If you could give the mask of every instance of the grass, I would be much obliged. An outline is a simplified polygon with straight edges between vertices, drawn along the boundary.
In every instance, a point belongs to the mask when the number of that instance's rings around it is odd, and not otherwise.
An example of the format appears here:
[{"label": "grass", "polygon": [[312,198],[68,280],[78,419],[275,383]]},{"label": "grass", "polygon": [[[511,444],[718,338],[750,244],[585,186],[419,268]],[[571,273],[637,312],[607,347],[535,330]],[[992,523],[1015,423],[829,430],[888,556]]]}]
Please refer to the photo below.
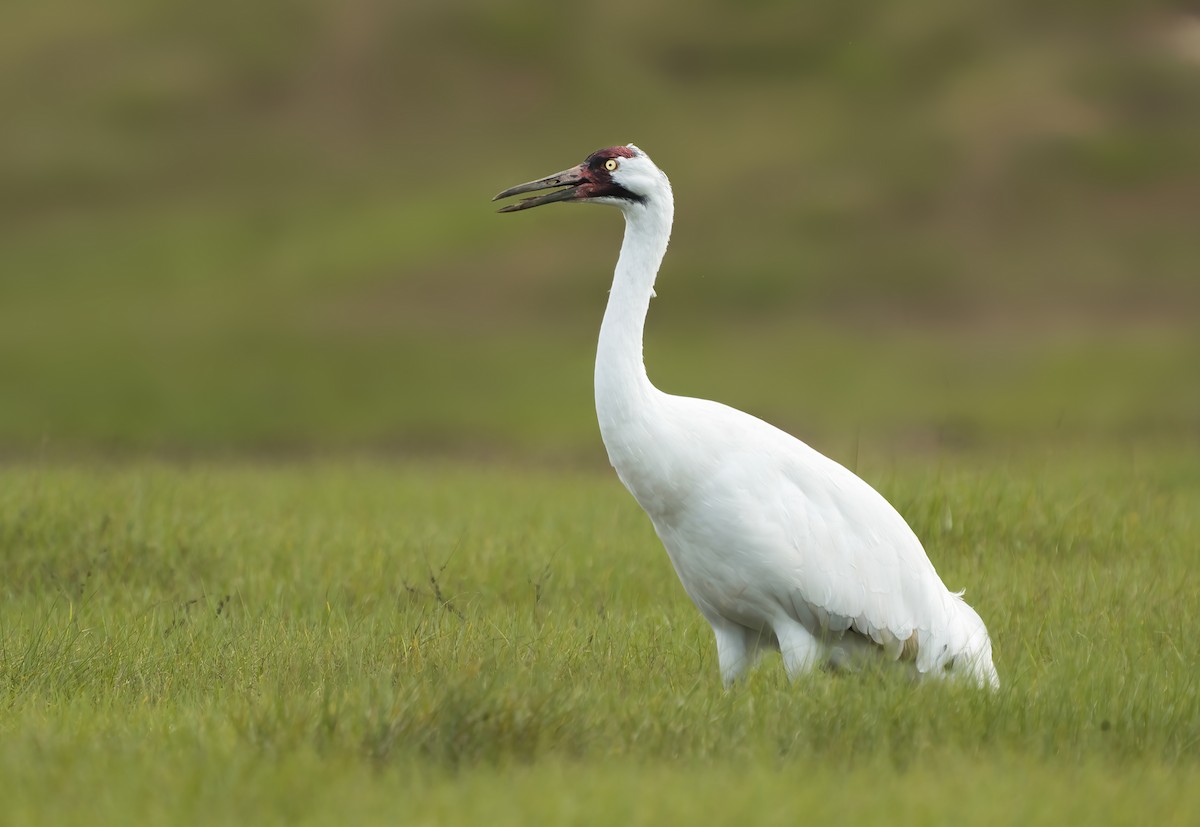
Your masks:
[{"label": "grass", "polygon": [[947,462],[862,470],[907,514],[950,586],[964,586],[993,631],[1004,688],[994,697],[956,686],[910,685],[888,675],[814,676],[789,686],[774,659],[733,692],[721,692],[710,633],[686,599],[643,516],[608,474],[366,462],[198,465],[13,466],[0,471],[0,554],[5,560],[0,636],[0,785],[12,822],[107,823],[138,821],[276,823],[525,821],[645,823],[687,815],[780,823],[801,813],[903,814],[902,823],[954,817],[969,824],[1088,817],[1113,823],[1148,814],[1177,824],[1200,803],[1200,689],[1194,672],[1197,579],[1190,561],[1200,537],[1200,486],[1193,449],[1184,455],[988,463]]}]

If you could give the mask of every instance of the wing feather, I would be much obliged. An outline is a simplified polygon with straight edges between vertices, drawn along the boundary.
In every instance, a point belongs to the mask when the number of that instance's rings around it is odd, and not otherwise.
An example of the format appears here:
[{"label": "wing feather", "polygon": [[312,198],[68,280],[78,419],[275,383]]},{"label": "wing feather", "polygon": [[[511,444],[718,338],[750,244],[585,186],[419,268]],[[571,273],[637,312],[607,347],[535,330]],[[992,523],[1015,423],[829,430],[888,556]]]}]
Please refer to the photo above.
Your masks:
[{"label": "wing feather", "polygon": [[[771,455],[770,462],[743,458],[726,464],[714,481],[713,490],[738,492],[735,510],[744,516],[736,530],[738,544],[753,544],[765,571],[786,574],[775,579],[776,601],[800,623],[815,625],[814,634],[837,637],[851,630],[881,647],[889,658],[899,659],[916,633],[918,643],[944,627],[947,591],[914,533],[895,509],[869,485],[840,465],[795,441]],[[729,475],[746,475],[746,468],[758,469],[758,477],[730,484]],[[795,611],[802,604],[807,611]]]},{"label": "wing feather", "polygon": [[[669,396],[672,415],[692,445],[705,444],[707,451],[681,450],[662,453],[662,467],[645,464],[646,482],[629,474],[621,476],[652,519],[686,590],[708,618],[720,617],[757,631],[771,627],[776,620],[799,623],[830,642],[852,632],[881,647],[888,657],[914,660],[920,672],[936,671],[952,664],[957,653],[976,655],[980,682],[996,683],[986,632],[977,615],[942,583],[919,540],[899,513],[876,491],[850,471],[782,431],[736,410],[700,400]],[[689,480],[684,488],[662,485],[660,480]],[[682,456],[686,469],[672,467]],[[703,433],[689,429],[703,422]]]}]

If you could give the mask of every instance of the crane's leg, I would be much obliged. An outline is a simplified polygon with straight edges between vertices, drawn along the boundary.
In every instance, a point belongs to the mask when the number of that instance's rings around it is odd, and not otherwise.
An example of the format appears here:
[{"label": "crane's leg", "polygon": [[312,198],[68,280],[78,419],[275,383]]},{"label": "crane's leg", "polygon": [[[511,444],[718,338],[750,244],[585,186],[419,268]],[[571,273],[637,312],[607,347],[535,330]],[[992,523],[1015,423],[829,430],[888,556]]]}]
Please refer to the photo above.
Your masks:
[{"label": "crane's leg", "polygon": [[761,632],[751,630],[741,625],[719,617],[709,618],[716,638],[718,660],[724,687],[728,688],[754,665],[761,653]]},{"label": "crane's leg", "polygon": [[785,618],[775,624],[774,628],[788,677],[792,680],[811,671],[820,664],[824,656],[824,648],[819,640],[814,636],[801,624],[790,618]]}]

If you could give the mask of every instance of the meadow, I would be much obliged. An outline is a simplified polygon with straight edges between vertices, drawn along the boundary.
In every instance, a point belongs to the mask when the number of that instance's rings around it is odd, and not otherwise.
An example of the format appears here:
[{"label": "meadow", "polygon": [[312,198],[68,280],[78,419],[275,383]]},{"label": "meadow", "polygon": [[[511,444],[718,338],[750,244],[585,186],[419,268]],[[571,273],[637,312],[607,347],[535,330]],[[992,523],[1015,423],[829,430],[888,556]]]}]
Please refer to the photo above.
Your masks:
[{"label": "meadow", "polygon": [[[1196,240],[1200,90],[1195,15],[1172,2],[966,4],[937,0],[874,8],[841,3],[612,2],[603,8],[547,1],[378,4],[369,0],[176,3],[10,2],[0,16],[0,629],[0,824],[784,823],[839,819],[906,824],[1196,823],[1200,809],[1200,581],[1200,248]],[[814,675],[789,685],[776,656],[728,693],[721,689],[710,631],[687,600],[651,527],[608,468],[592,410],[591,360],[621,227],[617,215],[580,207],[497,217],[491,195],[626,140],[639,143],[672,176],[678,219],[646,331],[648,373],[663,390],[718,399],[773,421],[864,476],[908,518],[949,587],[963,588],[990,628],[1003,687],[995,694],[879,673]]]},{"label": "meadow", "polygon": [[373,461],[8,467],[1,475],[0,538],[6,571],[0,649],[0,773],[6,823],[474,823],[654,823],[681,818],[778,823],[839,816],[891,821],[1189,823],[1200,805],[1200,708],[1194,555],[1200,535],[1200,482],[1194,452],[1142,466],[1133,459],[907,465],[863,472],[907,514],[949,584],[964,588],[991,628],[1004,687],[996,694],[941,683],[914,684],[892,672],[813,676],[789,685],[776,655],[729,693],[721,689],[710,631],[688,602],[646,520],[607,473]]}]

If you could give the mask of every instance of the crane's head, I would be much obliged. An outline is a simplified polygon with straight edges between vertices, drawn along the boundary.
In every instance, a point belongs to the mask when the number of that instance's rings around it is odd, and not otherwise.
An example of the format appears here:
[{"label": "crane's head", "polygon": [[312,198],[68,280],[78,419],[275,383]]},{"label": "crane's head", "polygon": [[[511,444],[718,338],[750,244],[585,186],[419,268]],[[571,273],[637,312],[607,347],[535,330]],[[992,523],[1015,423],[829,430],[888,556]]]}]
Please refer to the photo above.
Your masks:
[{"label": "crane's head", "polygon": [[645,205],[656,198],[670,197],[670,185],[665,176],[641,149],[630,144],[602,149],[593,153],[579,165],[547,177],[509,188],[495,196],[496,200],[519,194],[562,187],[552,192],[527,198],[501,208],[498,212],[512,212],[555,202],[590,202],[614,205],[626,209],[635,205]]}]

